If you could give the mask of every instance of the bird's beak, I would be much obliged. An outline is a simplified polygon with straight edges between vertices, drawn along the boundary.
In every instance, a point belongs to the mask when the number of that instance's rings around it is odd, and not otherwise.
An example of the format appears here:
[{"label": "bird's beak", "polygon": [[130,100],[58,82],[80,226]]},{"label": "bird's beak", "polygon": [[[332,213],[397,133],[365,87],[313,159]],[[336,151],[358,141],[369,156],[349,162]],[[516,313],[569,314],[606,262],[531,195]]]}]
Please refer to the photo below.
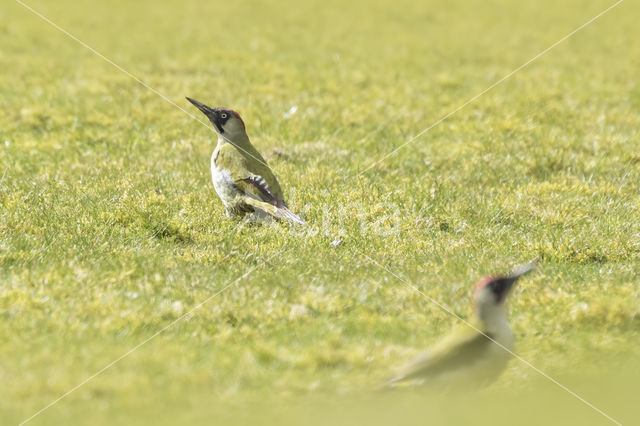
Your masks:
[{"label": "bird's beak", "polygon": [[188,97],[185,98],[194,105],[203,113],[208,117],[211,118],[214,112],[214,109],[200,102],[195,100]]},{"label": "bird's beak", "polygon": [[506,277],[510,284],[511,289],[515,283],[519,278],[528,273],[534,270],[538,265],[534,262],[529,262],[531,263],[524,264],[516,267],[510,276]]},{"label": "bird's beak", "polygon": [[194,105],[204,114],[208,117],[210,121],[214,126],[217,132],[221,134],[225,132],[221,125],[216,110],[200,102],[190,98],[186,96],[186,99]]}]

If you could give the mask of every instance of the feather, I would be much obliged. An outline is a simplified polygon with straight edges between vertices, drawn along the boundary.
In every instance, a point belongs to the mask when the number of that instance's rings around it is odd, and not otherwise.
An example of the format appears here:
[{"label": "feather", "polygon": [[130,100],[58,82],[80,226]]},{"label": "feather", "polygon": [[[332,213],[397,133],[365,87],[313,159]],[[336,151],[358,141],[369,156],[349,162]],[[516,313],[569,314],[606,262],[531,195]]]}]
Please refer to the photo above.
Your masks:
[{"label": "feather", "polygon": [[261,176],[257,175],[254,175],[247,178],[241,180],[257,189],[262,196],[263,201],[271,203],[275,205],[277,203],[277,199],[271,191],[265,179]]},{"label": "feather", "polygon": [[421,378],[426,379],[453,372],[468,367],[484,356],[492,343],[492,335],[485,335],[470,329],[463,331],[459,334],[455,333],[439,343],[432,349],[420,355],[406,366],[401,373],[387,381],[383,386],[391,386],[399,382]]},{"label": "feather", "polygon": [[296,215],[290,211],[287,207],[279,207],[272,204],[254,198],[248,195],[244,196],[244,202],[248,205],[254,208],[264,212],[278,219],[286,220],[293,223],[302,224],[306,223]]}]

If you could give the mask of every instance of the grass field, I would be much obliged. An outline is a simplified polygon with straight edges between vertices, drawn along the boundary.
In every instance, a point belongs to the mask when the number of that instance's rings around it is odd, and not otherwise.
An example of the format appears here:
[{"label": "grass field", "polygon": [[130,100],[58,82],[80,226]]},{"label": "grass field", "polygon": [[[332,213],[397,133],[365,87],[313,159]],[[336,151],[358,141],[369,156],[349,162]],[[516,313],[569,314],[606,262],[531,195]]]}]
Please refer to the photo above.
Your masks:
[{"label": "grass field", "polygon": [[30,421],[34,425],[67,424],[331,424],[488,423],[607,424],[610,420],[516,359],[494,385],[474,395],[450,397],[407,391],[383,395],[371,392],[384,378],[452,327],[458,321],[368,259],[367,255],[463,317],[468,316],[472,282],[537,257],[541,268],[519,285],[509,305],[519,355],[621,423],[636,422],[640,372],[640,136],[640,55],[639,4],[627,0],[366,173],[358,173],[609,6],[614,0],[521,1],[291,1],[205,2],[192,0],[156,2],[27,1],[30,5],[201,120],[205,118],[183,98],[236,108],[242,114],[253,142],[274,169],[292,207],[310,224],[306,227],[243,225],[226,217],[209,179],[209,157],[216,141],[213,132],[11,0],[0,8],[0,424],[18,424],[203,301],[204,305]]}]

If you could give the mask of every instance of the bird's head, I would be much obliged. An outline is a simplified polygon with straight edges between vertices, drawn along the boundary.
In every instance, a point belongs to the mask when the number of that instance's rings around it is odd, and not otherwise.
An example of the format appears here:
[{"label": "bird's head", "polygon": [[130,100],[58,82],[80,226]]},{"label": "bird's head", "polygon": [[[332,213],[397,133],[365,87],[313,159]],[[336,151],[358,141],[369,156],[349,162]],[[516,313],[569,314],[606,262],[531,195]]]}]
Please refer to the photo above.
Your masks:
[{"label": "bird's head", "polygon": [[518,266],[509,276],[491,276],[480,279],[475,285],[474,298],[474,306],[481,319],[487,319],[497,313],[502,312],[506,298],[513,288],[518,279],[522,276],[535,269],[536,265],[533,263]]},{"label": "bird's head", "polygon": [[232,142],[238,141],[247,137],[244,122],[238,113],[234,110],[221,107],[213,108],[188,97],[186,99],[198,108],[201,112],[207,116],[213,125],[216,132]]}]

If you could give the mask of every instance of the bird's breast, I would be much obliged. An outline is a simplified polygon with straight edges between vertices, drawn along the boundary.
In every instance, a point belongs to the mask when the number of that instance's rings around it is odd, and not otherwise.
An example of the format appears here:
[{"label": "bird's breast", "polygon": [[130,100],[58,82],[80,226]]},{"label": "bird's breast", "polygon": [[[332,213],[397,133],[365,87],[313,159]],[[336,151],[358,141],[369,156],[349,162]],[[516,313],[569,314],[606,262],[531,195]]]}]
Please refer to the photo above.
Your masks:
[{"label": "bird's breast", "polygon": [[213,154],[211,160],[211,167],[212,181],[217,194],[225,204],[236,195],[237,191],[232,175],[231,177],[231,171],[217,166],[216,161],[218,153],[218,149],[216,149]]},{"label": "bird's breast", "polygon": [[507,357],[510,355],[508,351],[512,351],[514,348],[515,338],[513,333],[511,329],[508,324],[502,324],[498,327],[497,327],[490,333],[494,341],[499,344],[492,344],[491,350],[499,354],[503,355]]}]

